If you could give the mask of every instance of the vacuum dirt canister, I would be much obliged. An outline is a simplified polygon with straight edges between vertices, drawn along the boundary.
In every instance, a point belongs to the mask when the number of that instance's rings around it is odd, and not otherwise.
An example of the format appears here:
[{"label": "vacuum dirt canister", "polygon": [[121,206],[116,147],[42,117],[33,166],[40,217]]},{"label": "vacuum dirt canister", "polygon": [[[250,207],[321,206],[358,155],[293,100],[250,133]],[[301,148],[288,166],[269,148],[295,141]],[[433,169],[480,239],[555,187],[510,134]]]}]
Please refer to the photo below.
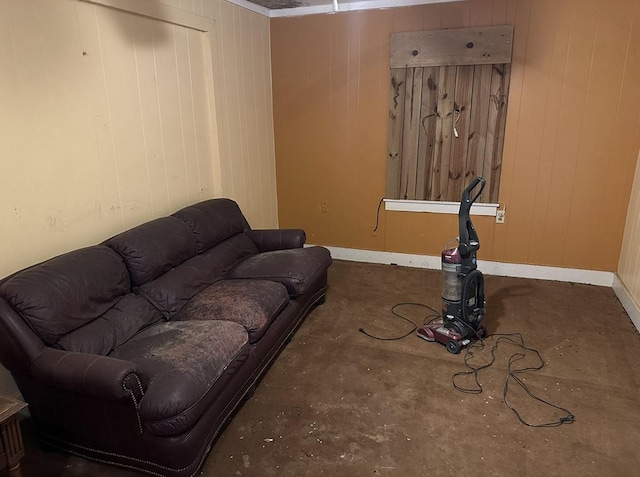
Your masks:
[{"label": "vacuum dirt canister", "polygon": [[457,247],[449,248],[442,251],[441,258],[442,300],[442,315],[445,321],[452,321],[460,317],[461,313],[462,297],[462,282],[461,278],[462,268],[462,258]]}]

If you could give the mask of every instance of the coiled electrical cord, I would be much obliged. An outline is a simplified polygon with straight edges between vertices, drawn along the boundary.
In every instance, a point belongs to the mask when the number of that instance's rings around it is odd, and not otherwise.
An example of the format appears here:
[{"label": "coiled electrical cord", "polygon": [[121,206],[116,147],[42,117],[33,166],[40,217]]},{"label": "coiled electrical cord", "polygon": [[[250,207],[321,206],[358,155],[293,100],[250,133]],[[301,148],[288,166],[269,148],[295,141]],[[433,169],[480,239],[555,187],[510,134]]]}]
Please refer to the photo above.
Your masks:
[{"label": "coiled electrical cord", "polygon": [[[478,376],[481,371],[492,366],[496,359],[496,353],[501,343],[506,342],[517,347],[522,351],[510,355],[508,362],[508,369],[503,388],[503,401],[516,416],[521,423],[529,427],[539,428],[550,427],[557,427],[563,424],[570,424],[575,422],[575,416],[567,409],[545,400],[535,395],[519,376],[524,373],[541,370],[544,366],[544,361],[538,351],[525,345],[523,337],[519,332],[509,334],[493,334],[483,340],[474,342],[467,346],[463,361],[469,370],[455,373],[452,378],[452,382],[455,389],[461,392],[473,394],[481,394],[483,389]],[[533,424],[524,420],[521,415],[508,399],[510,382],[516,383],[533,399],[543,404],[562,411],[566,414],[555,421],[538,424]],[[479,366],[472,366],[469,362],[474,356],[473,349],[482,349],[487,344],[486,340],[493,337],[497,337],[491,349],[491,361]],[[473,375],[476,386],[475,388],[466,388],[458,385],[455,380],[459,377]],[[539,364],[517,368],[515,363],[525,358],[528,352],[534,355]]]}]

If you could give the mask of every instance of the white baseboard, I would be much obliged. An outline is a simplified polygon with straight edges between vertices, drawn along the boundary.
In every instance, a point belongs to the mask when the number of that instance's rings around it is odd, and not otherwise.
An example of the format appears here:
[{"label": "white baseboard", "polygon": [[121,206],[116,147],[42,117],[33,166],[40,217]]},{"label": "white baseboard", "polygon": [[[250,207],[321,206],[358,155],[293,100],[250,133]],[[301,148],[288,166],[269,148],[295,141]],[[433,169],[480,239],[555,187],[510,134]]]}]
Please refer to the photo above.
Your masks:
[{"label": "white baseboard", "polygon": [[617,274],[615,274],[612,287],[619,300],[632,321],[636,328],[640,331],[640,306],[635,301]]},{"label": "white baseboard", "polygon": [[[614,273],[610,272],[556,267],[506,263],[478,260],[478,267],[484,274],[502,276],[562,281],[612,287],[614,282]],[[433,256],[343,248],[339,247],[325,246],[330,251],[333,258],[340,260],[355,261],[368,263],[391,264],[416,268],[441,269],[440,256]]]}]

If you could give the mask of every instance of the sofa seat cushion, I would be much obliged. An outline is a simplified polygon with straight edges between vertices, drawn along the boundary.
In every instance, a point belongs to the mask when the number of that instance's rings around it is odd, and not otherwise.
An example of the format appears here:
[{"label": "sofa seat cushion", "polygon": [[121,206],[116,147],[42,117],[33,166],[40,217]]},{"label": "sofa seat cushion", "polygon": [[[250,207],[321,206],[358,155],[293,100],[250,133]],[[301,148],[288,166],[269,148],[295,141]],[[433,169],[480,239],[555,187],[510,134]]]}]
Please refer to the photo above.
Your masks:
[{"label": "sofa seat cushion", "polygon": [[98,318],[115,305],[122,297],[130,292],[130,278],[122,258],[112,250],[104,246],[94,246],[73,251],[22,271],[7,280],[0,288],[0,295],[10,303],[15,310],[24,317],[46,344],[53,345],[64,335]]},{"label": "sofa seat cushion", "polygon": [[328,250],[323,247],[315,246],[304,248],[272,251],[256,254],[242,261],[228,273],[227,278],[244,279],[260,279],[276,281],[285,285],[290,296],[294,297],[304,294],[318,276],[325,272],[332,262],[331,256]]},{"label": "sofa seat cushion", "polygon": [[167,322],[163,321],[142,331],[114,351],[110,356],[130,361],[136,364],[145,391],[138,408],[144,431],[160,436],[178,435],[190,429],[215,397],[208,392],[218,378],[234,363],[245,360],[249,351],[248,336],[244,328],[239,324],[228,321],[193,321]]},{"label": "sofa seat cushion", "polygon": [[264,333],[270,324],[287,305],[290,299],[286,287],[278,282],[262,280],[222,280],[208,287],[191,299],[173,319],[178,320],[226,320],[241,324],[248,332],[250,344],[256,342]]}]

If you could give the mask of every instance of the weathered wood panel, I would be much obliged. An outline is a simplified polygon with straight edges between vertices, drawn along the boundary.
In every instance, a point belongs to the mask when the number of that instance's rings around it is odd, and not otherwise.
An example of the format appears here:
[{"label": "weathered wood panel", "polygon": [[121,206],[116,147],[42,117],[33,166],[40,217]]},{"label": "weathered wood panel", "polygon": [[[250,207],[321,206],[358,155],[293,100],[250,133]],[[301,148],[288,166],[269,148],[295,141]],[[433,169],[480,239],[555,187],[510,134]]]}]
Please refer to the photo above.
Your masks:
[{"label": "weathered wood panel", "polygon": [[502,167],[502,154],[504,142],[504,132],[506,121],[506,116],[509,81],[510,65],[506,64],[502,65],[493,65],[492,72],[489,114],[487,128],[487,138],[485,152],[485,162],[483,175],[487,181],[483,194],[488,191],[488,195],[481,198],[488,202],[497,202],[500,182],[500,178]]},{"label": "weathered wood panel", "polygon": [[418,155],[418,142],[420,134],[421,116],[422,78],[423,68],[413,68],[407,70],[406,81],[403,138],[401,168],[401,188],[400,192],[403,199],[416,199],[416,179]]},{"label": "weathered wood panel", "polygon": [[431,196],[432,180],[433,170],[431,166],[434,156],[437,119],[437,82],[438,68],[434,67],[427,67],[423,69],[422,84],[422,94],[421,117],[420,132],[418,148],[418,154],[416,186],[416,194],[419,199],[423,199]]},{"label": "weathered wood panel", "polygon": [[386,186],[386,196],[390,198],[400,198],[400,185],[402,154],[402,147],[404,116],[405,93],[406,83],[406,70],[405,68],[391,70],[389,110],[388,149]]},{"label": "weathered wood panel", "polygon": [[436,144],[434,154],[432,184],[432,194],[429,200],[447,200],[447,192],[451,152],[451,139],[453,135],[453,117],[456,70],[456,66],[439,67],[438,88],[437,96],[438,100],[437,108],[438,122],[436,128]]},{"label": "weathered wood panel", "polygon": [[470,65],[458,66],[456,70],[456,81],[454,97],[453,122],[452,128],[453,130],[451,156],[449,171],[448,188],[448,197],[455,197],[459,199],[463,190],[474,177],[469,177],[469,172],[467,168],[468,138],[469,137],[470,115],[472,108],[472,100],[474,67]]},{"label": "weathered wood panel", "polygon": [[490,92],[492,72],[492,65],[478,65],[474,67],[473,96],[473,107],[470,113],[470,123],[468,141],[467,166],[467,173],[470,177],[484,175],[484,155],[486,143],[486,134],[490,100]]},{"label": "weathered wood panel", "polygon": [[390,62],[391,68],[456,65],[491,64],[510,63],[513,40],[513,26],[509,25],[488,27],[450,29],[414,32],[393,33],[391,37],[391,51]]},{"label": "weathered wood panel", "polygon": [[474,176],[481,175],[488,181],[481,198],[483,202],[497,202],[499,189],[509,78],[509,65],[464,65],[456,66],[397,69],[392,70],[390,96],[389,148],[387,183],[387,198],[458,201],[464,188]]}]

